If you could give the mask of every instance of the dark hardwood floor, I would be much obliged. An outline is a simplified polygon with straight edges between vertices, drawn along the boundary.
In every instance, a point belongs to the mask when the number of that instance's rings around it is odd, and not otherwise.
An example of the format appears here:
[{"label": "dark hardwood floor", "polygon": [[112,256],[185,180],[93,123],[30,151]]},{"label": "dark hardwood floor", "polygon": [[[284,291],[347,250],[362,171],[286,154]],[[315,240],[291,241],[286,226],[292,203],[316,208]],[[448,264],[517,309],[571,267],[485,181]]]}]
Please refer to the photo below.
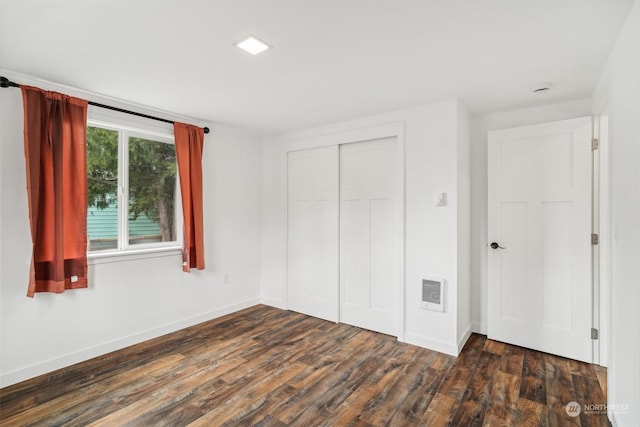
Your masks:
[{"label": "dark hardwood floor", "polygon": [[0,390],[0,425],[5,426],[47,425],[156,426],[316,425],[331,426],[357,425],[550,426],[608,426],[606,415],[582,412],[575,418],[566,414],[566,404],[573,401],[591,405],[606,403],[606,372],[603,368],[489,340],[480,335],[472,335],[459,358],[397,342],[395,338],[342,324],[335,324],[300,314],[263,306],[258,306],[109,354]]}]

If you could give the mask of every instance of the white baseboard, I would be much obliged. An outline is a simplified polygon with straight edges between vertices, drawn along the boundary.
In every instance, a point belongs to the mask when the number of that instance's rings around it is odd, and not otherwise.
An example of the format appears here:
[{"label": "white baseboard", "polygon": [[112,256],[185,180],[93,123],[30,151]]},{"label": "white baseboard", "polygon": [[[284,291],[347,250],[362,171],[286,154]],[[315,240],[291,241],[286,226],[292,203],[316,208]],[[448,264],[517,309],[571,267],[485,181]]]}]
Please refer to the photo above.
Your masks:
[{"label": "white baseboard", "polygon": [[406,333],[404,342],[415,345],[425,348],[443,353],[454,356],[458,356],[458,349],[456,343],[450,343],[421,336],[416,334]]},{"label": "white baseboard", "polygon": [[260,300],[262,304],[281,309],[286,310],[287,310],[287,308],[285,304],[282,300],[274,298],[266,297],[262,296]]},{"label": "white baseboard", "polygon": [[471,329],[473,333],[477,333],[483,335],[487,335],[487,328],[486,323],[472,323]]},{"label": "white baseboard", "polygon": [[224,307],[154,328],[81,350],[4,373],[0,374],[0,387],[5,387],[59,369],[117,350],[136,344],[207,321],[251,307],[260,303],[259,299],[251,299],[242,302]]},{"label": "white baseboard", "polygon": [[460,338],[458,341],[457,346],[457,352],[456,356],[459,355],[470,336],[472,332],[471,325],[470,325]]}]

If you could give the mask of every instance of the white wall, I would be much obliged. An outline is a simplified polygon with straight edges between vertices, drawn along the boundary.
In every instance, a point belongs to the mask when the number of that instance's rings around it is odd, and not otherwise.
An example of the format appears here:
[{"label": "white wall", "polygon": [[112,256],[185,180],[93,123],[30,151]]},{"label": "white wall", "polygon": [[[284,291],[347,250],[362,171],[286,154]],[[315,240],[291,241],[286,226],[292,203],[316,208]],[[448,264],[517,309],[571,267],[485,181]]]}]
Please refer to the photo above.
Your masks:
[{"label": "white wall", "polygon": [[[90,265],[89,289],[73,290],[60,294],[37,293],[34,299],[26,297],[31,245],[28,220],[22,126],[23,115],[20,89],[2,89],[0,100],[0,219],[0,235],[3,254],[10,248],[11,256],[0,257],[0,386],[5,386],[107,352],[259,303],[260,263],[260,138],[243,131],[222,126],[212,126],[212,133],[206,136],[203,161],[206,270],[182,273],[180,256],[177,252],[143,259],[102,263]],[[230,284],[223,285],[224,274],[230,274]]]},{"label": "white wall", "polygon": [[[468,144],[466,117],[466,110],[455,100],[447,101],[282,135],[267,139],[263,148],[263,215],[262,268],[262,302],[279,307],[286,307],[286,153],[287,149],[313,146],[314,141],[327,137],[348,142],[350,137],[369,133],[375,136],[375,129],[389,125],[400,125],[405,154],[405,328],[404,339],[408,342],[452,354],[458,354],[458,340],[470,326],[461,327],[463,334],[458,337],[458,271],[464,267],[458,264],[458,210],[465,210],[464,204],[458,205],[458,189],[467,190],[457,181],[466,174],[457,170],[469,162],[458,158],[458,146]],[[445,314],[420,309],[421,278],[425,275],[444,277],[447,281]],[[434,195],[439,192],[448,192],[448,206],[434,207]]]},{"label": "white wall", "polygon": [[539,107],[515,110],[473,118],[471,128],[471,274],[471,292],[472,304],[471,308],[473,327],[474,332],[486,334],[487,328],[487,266],[488,243],[487,228],[488,219],[487,206],[487,163],[488,131],[528,125],[585,116],[589,116],[591,112],[591,99],[582,99],[570,102],[551,104]]},{"label": "white wall", "polygon": [[[611,248],[611,284],[609,321],[611,331],[608,378],[608,402],[613,424],[620,426],[640,426],[640,297],[640,118],[640,1],[636,1],[615,46],[603,79],[607,94],[609,119],[609,166],[611,181],[610,188],[612,237]],[[602,101],[598,99],[593,108],[601,108]],[[601,97],[602,91],[596,90],[597,99]]]}]

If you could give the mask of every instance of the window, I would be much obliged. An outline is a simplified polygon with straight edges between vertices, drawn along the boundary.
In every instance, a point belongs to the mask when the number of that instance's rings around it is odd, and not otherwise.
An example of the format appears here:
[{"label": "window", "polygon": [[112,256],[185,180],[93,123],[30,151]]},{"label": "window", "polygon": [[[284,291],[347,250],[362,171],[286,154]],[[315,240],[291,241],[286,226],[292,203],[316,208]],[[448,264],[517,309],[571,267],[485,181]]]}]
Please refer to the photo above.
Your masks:
[{"label": "window", "polygon": [[112,253],[169,248],[179,248],[182,216],[179,212],[179,200],[176,157],[173,134],[154,132],[89,120],[87,128],[88,214],[87,219],[89,253]]}]

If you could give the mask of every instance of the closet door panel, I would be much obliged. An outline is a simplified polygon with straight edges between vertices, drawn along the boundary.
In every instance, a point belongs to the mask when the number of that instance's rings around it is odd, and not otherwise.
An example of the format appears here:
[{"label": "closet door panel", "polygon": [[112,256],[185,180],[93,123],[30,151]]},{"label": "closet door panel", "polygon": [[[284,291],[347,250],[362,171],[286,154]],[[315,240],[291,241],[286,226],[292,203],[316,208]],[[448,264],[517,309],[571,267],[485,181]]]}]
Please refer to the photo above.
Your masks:
[{"label": "closet door panel", "polygon": [[398,208],[396,197],[396,138],[387,138],[377,140],[341,145],[340,150],[340,233],[341,305],[341,322],[392,335],[397,335],[395,306],[399,287],[398,278],[399,259]]},{"label": "closet door panel", "polygon": [[338,322],[339,294],[338,188],[338,147],[334,146],[288,153],[288,306],[292,310],[334,322]]}]

